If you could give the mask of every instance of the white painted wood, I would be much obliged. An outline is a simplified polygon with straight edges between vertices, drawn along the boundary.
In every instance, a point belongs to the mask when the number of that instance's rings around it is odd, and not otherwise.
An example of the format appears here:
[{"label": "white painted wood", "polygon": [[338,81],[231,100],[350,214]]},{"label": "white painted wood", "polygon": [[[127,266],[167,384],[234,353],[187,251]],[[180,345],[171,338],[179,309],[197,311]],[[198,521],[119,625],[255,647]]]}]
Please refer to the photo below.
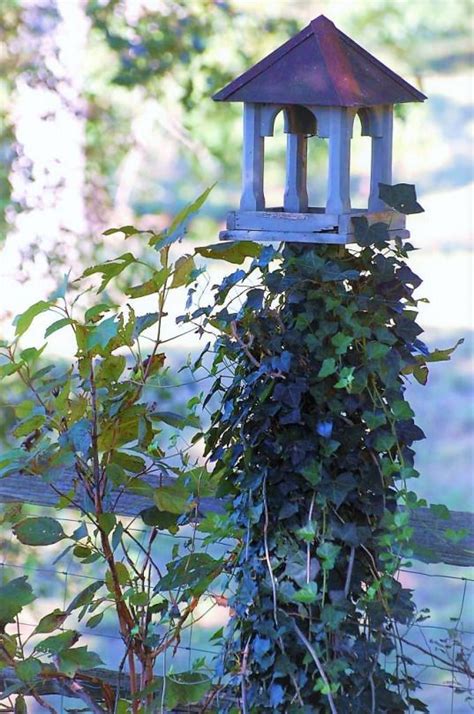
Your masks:
[{"label": "white painted wood", "polygon": [[273,230],[295,232],[308,232],[335,229],[338,225],[338,216],[315,212],[307,213],[298,213],[278,211],[234,211],[229,213],[227,217],[227,229]]},{"label": "white painted wood", "polygon": [[384,105],[375,109],[378,114],[380,125],[380,136],[372,136],[371,172],[369,200],[368,205],[369,211],[377,211],[385,209],[386,205],[379,197],[379,183],[392,184],[392,151],[393,129],[393,105]]},{"label": "white painted wood", "polygon": [[261,107],[256,104],[244,103],[244,125],[242,167],[242,194],[240,204],[241,210],[261,210],[265,209],[264,184],[264,139],[261,135],[260,126]]},{"label": "white painted wood", "polygon": [[[354,243],[354,233],[343,233],[320,231],[322,232],[296,232],[269,230],[231,230],[221,231],[219,235],[220,240],[241,241],[251,241],[259,243],[276,242],[294,242],[322,244],[330,244],[343,245],[347,243]],[[409,231],[402,229],[388,230],[389,238],[393,238],[398,237],[404,240],[410,237]]]},{"label": "white painted wood", "polygon": [[356,111],[350,108],[342,107],[330,107],[329,146],[328,189],[326,208],[327,212],[340,214],[349,212],[351,208],[350,195],[350,150],[353,122]]},{"label": "white painted wood", "polygon": [[347,242],[346,236],[333,232],[279,232],[275,230],[232,230],[230,231],[222,231],[219,235],[220,240],[242,241],[265,242],[288,242],[311,243],[333,244],[342,245]]},{"label": "white painted wood", "polygon": [[284,197],[284,210],[287,212],[303,213],[307,211],[308,207],[307,176],[307,137],[302,134],[288,133],[287,138],[286,169],[286,181]]}]

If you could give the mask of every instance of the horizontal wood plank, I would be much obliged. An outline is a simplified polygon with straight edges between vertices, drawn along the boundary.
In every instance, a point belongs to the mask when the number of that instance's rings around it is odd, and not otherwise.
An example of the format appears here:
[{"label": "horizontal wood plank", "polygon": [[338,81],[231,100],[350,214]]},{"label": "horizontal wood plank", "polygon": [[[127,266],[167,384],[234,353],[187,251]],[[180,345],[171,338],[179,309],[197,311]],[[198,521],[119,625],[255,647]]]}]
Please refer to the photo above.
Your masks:
[{"label": "horizontal wood plank", "polygon": [[[474,513],[451,512],[449,519],[440,519],[428,508],[421,508],[411,512],[410,523],[414,530],[412,541],[415,559],[430,563],[443,563],[455,566],[469,567],[474,565]],[[69,493],[74,486],[74,477],[72,472],[66,472],[61,479],[55,479],[54,488],[37,477],[20,474],[11,475],[0,480],[0,503],[23,502],[43,506],[55,506],[58,502],[60,493]],[[118,515],[135,517],[143,510],[153,505],[152,499],[145,495],[113,489],[109,501],[110,505]],[[201,517],[210,512],[223,512],[225,508],[225,501],[210,498],[203,498],[199,501],[198,510]],[[172,478],[156,478],[147,478],[148,483],[157,488],[172,482]],[[446,536],[446,530],[460,534],[465,531],[465,535],[456,542]],[[81,493],[76,493],[75,502],[81,504]]]}]

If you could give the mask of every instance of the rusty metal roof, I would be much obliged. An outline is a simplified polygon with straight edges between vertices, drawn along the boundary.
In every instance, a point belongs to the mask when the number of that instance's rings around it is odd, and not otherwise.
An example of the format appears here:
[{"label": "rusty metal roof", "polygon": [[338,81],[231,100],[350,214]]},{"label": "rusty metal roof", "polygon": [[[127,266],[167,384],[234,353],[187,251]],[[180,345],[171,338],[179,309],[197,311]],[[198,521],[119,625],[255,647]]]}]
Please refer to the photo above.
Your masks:
[{"label": "rusty metal roof", "polygon": [[368,106],[425,100],[426,96],[387,67],[342,32],[326,16],[320,15],[300,32],[214,95],[215,101],[236,101],[265,103],[334,106]]}]

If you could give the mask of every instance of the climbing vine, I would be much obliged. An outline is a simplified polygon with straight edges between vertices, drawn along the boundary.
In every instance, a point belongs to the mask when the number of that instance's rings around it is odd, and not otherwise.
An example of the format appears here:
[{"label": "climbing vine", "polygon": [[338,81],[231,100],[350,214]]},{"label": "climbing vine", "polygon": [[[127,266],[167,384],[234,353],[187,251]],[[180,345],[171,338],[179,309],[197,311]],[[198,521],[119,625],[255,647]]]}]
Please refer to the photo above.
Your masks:
[{"label": "climbing vine", "polygon": [[[374,714],[429,710],[416,695],[418,683],[409,670],[403,633],[420,617],[410,591],[399,582],[396,571],[411,552],[410,511],[424,505],[410,485],[416,477],[413,444],[424,436],[404,395],[410,379],[426,384],[429,362],[448,359],[453,349],[430,351],[420,339],[415,292],[421,282],[407,264],[413,245],[398,238],[389,241],[388,225],[356,218],[355,244],[345,247],[288,243],[279,251],[268,245],[255,257],[255,244],[239,244],[240,255],[247,249],[254,258],[249,269],[234,272],[215,290],[217,307],[206,310],[206,323],[220,330],[214,365],[232,364],[233,374],[230,384],[217,377],[211,393],[220,395],[206,438],[207,450],[220,478],[220,494],[232,497],[231,519],[241,537],[236,551],[235,590],[230,602],[233,613],[224,643],[223,671],[229,675],[243,712],[317,712]],[[412,186],[384,187],[384,201],[406,213],[421,211]],[[239,262],[236,245],[208,247],[206,255]]]}]

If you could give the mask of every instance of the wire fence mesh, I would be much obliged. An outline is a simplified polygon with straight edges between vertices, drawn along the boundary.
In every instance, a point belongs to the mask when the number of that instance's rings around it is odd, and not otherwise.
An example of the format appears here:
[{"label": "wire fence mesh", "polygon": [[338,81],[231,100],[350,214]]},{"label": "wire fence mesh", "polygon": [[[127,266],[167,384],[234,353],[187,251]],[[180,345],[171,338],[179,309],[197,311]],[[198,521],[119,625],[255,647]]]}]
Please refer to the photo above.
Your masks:
[{"label": "wire fence mesh", "polygon": [[[389,668],[408,667],[412,676],[422,684],[418,696],[427,704],[431,714],[465,714],[474,711],[473,683],[468,677],[457,673],[459,660],[469,658],[474,648],[474,579],[468,569],[439,564],[427,564],[415,562],[413,566],[400,568],[399,578],[403,585],[414,590],[421,618],[416,625],[400,630],[400,649],[384,662]],[[57,545],[27,555],[21,550],[11,531],[2,528],[0,532],[1,553],[0,566],[0,583],[21,575],[28,575],[35,593],[40,596],[38,601],[23,611],[17,626],[24,635],[31,634],[39,618],[55,607],[64,609],[73,597],[88,584],[97,580],[97,566],[80,564],[69,552],[61,556]],[[222,601],[211,593],[193,615],[182,639],[176,648],[161,655],[157,661],[155,671],[158,676],[169,675],[192,667],[194,660],[204,659],[210,671],[214,669],[219,647],[211,640],[213,633],[227,621],[229,613]],[[123,658],[124,647],[111,610],[97,628],[90,630],[81,621],[68,620],[68,628],[75,627],[81,634],[81,642],[100,654],[106,668],[122,672],[125,679],[127,671]],[[190,542],[190,532],[184,529],[176,535],[161,531],[153,546],[153,557],[163,565],[170,559],[172,548]],[[46,699],[62,714],[85,710],[73,700],[63,696],[51,696]],[[55,518],[72,530],[80,523],[72,510]],[[147,531],[134,520],[130,528],[138,542],[143,542]],[[195,547],[209,553],[205,538],[194,532]],[[224,551],[233,544],[224,540],[220,545],[211,547],[212,554]],[[28,710],[33,714],[39,714],[44,710],[33,701]],[[51,510],[28,507],[33,512],[47,512]]]}]

